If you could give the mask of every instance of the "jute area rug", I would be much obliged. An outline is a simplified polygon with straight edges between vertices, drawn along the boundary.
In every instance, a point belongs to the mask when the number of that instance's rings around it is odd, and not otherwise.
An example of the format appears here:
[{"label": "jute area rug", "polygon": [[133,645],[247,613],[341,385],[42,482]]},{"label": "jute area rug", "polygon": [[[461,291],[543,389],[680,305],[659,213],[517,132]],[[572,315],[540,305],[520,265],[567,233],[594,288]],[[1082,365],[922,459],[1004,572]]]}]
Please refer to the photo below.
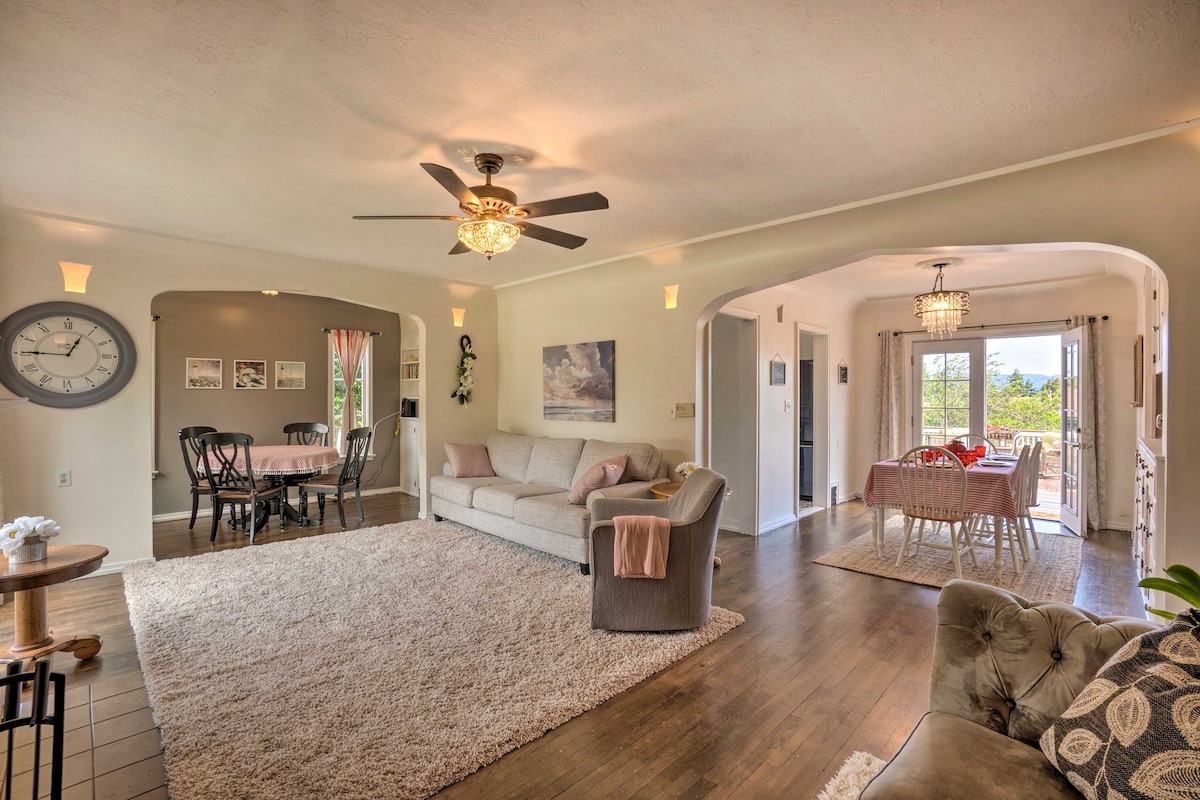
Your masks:
[{"label": "jute area rug", "polygon": [[575,565],[453,524],[415,521],[166,561],[133,563],[124,572],[128,608],[155,718],[162,731],[169,792],[172,800],[221,800],[225,798],[423,798],[637,683],[744,622],[743,616],[715,606],[704,628],[670,635],[593,632],[589,626],[590,582]]},{"label": "jute area rug", "polygon": [[839,771],[827,784],[815,800],[856,800],[867,785],[883,768],[887,762],[867,752],[857,751],[846,759]]},{"label": "jute area rug", "polygon": [[[1072,536],[1039,533],[1040,550],[1031,550],[1031,560],[1020,562],[1020,576],[1014,577],[1007,547],[1003,554],[1003,570],[1000,582],[995,581],[995,551],[990,544],[975,547],[978,566],[972,566],[969,555],[962,557],[963,579],[999,586],[1030,599],[1072,603],[1082,563],[1082,540]],[[898,568],[896,562],[903,539],[903,517],[897,514],[888,520],[885,527],[885,544],[882,558],[876,554],[871,531],[816,559],[815,563],[939,588],[956,577],[949,552],[922,548],[917,556],[906,558]],[[949,537],[943,532],[940,542]]]}]

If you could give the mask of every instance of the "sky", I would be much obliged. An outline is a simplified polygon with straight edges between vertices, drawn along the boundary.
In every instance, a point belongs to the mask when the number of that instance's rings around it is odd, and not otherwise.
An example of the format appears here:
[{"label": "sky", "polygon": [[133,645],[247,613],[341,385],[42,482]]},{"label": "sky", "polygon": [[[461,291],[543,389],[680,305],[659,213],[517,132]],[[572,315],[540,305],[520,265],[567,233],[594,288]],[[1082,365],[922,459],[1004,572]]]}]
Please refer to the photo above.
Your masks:
[{"label": "sky", "polygon": [[1035,374],[1057,376],[1061,371],[1061,336],[1057,335],[987,339],[987,353],[990,358],[994,354],[1004,366],[1002,372],[1009,375],[1014,369],[1019,369],[1022,374]]}]

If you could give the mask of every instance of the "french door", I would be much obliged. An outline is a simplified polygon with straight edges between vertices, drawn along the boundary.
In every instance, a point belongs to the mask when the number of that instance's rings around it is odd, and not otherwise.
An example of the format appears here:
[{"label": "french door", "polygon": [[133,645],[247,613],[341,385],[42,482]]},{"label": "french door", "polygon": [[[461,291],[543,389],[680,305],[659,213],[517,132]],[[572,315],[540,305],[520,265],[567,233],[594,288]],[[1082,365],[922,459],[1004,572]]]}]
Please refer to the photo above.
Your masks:
[{"label": "french door", "polygon": [[1087,473],[1084,462],[1084,450],[1091,447],[1087,433],[1092,427],[1088,406],[1083,397],[1086,365],[1085,352],[1085,332],[1082,326],[1069,331],[1062,336],[1061,431],[1061,523],[1076,534],[1086,535]]},{"label": "french door", "polygon": [[953,439],[968,433],[985,434],[985,395],[986,339],[961,339],[957,340],[921,341],[913,343],[912,366],[913,370],[912,435],[913,446],[946,444]]}]

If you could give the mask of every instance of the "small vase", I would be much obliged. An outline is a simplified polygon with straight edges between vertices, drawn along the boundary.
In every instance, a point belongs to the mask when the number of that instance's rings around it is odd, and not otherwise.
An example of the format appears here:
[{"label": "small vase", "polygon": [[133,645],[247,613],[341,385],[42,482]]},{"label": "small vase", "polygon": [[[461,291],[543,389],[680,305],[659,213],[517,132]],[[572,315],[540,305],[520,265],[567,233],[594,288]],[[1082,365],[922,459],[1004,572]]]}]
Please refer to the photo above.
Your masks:
[{"label": "small vase", "polygon": [[47,542],[39,536],[26,538],[23,544],[12,550],[8,555],[8,564],[16,564],[44,561],[47,557]]}]

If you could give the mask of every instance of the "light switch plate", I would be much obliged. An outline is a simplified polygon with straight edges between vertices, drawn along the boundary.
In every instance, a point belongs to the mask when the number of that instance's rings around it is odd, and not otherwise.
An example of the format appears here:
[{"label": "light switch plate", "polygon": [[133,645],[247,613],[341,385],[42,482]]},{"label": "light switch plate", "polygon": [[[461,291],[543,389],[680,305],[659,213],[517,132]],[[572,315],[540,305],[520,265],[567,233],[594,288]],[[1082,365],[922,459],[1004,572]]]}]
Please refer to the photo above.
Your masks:
[{"label": "light switch plate", "polygon": [[675,416],[679,418],[695,417],[695,403],[675,403]]}]

